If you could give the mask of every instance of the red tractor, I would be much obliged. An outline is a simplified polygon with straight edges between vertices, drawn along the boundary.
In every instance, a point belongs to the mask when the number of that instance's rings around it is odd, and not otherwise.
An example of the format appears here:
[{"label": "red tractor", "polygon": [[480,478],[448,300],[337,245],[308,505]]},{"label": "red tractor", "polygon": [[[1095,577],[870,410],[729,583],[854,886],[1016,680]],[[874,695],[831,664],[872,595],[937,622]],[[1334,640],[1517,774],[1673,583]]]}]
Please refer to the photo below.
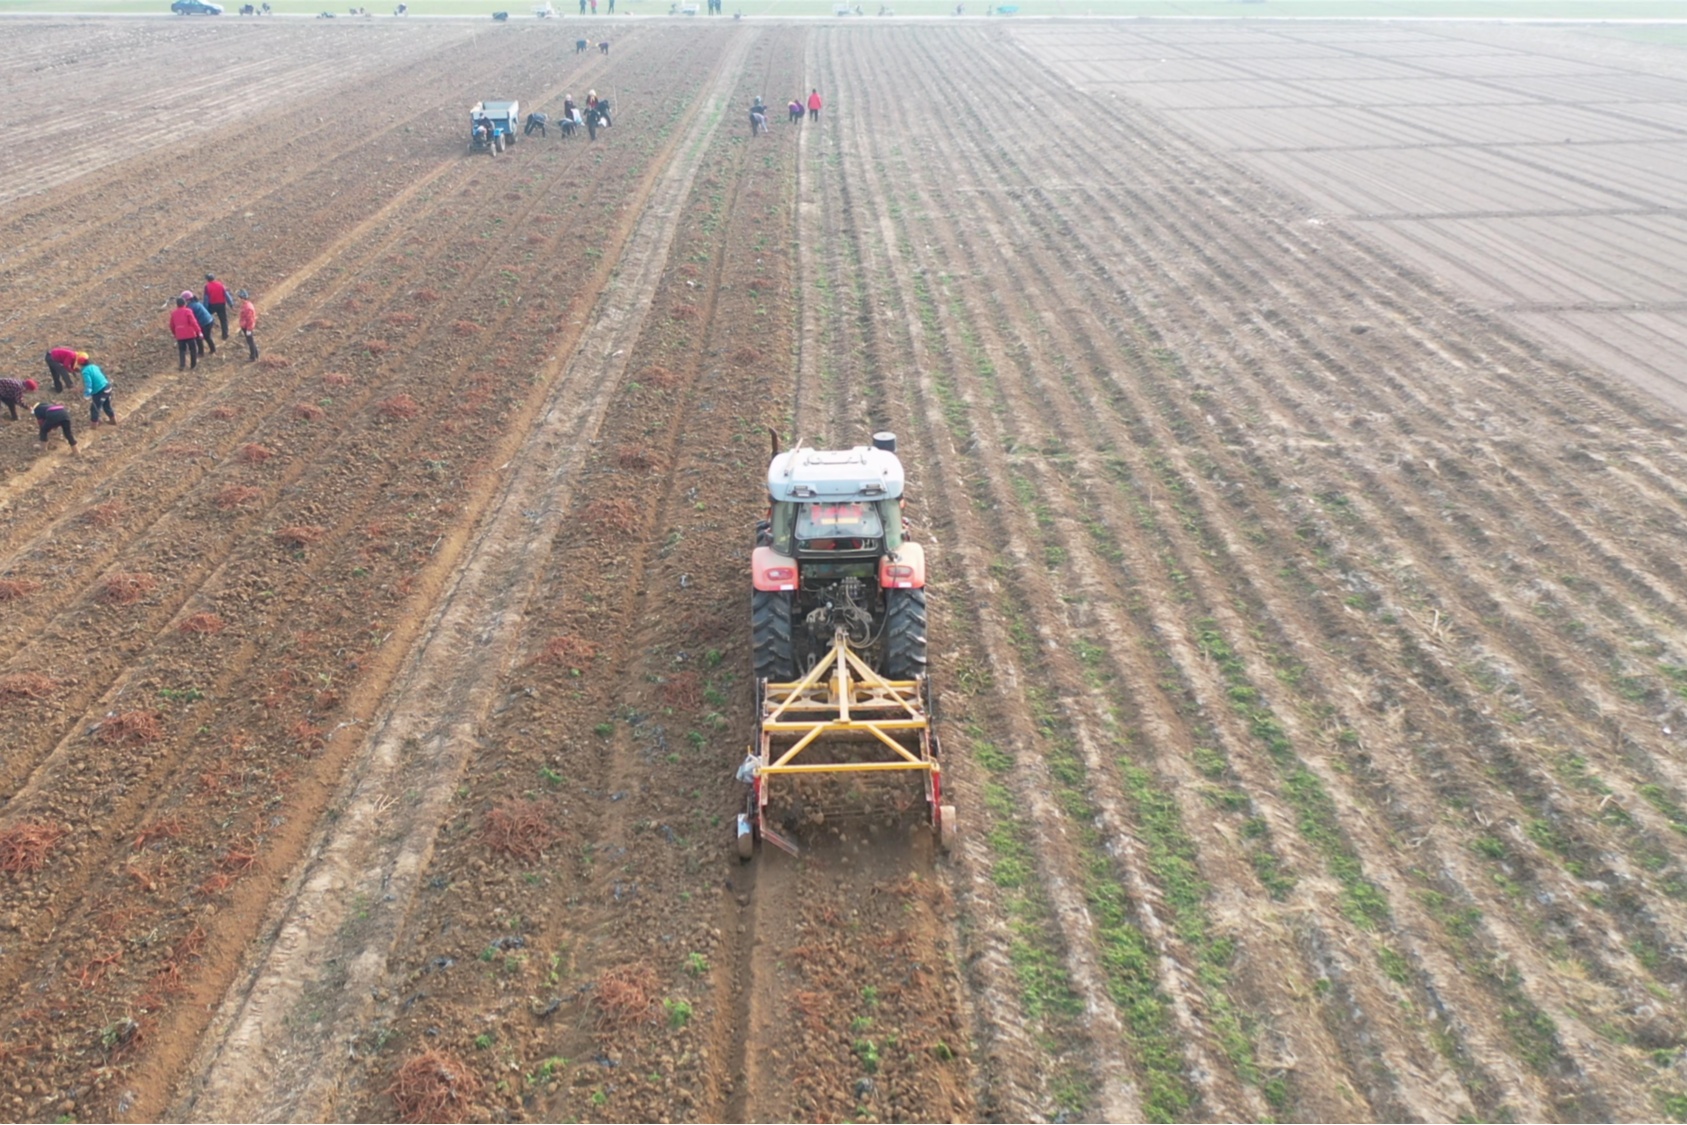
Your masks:
[{"label": "red tractor", "polygon": [[[941,803],[941,777],[929,679],[924,549],[904,537],[903,502],[904,476],[892,433],[879,433],[871,445],[836,451],[798,447],[774,456],[767,474],[770,517],[759,526],[752,561],[751,635],[758,704],[758,735],[739,776],[753,788],[739,821],[738,854],[748,860],[758,837],[795,852],[785,832],[841,814],[875,815],[882,807],[867,799],[874,788],[892,788],[891,807],[899,812],[913,805],[903,782],[916,773],[922,776],[927,815],[945,850],[953,841],[954,809]],[[770,813],[770,796],[777,789],[792,800]]]}]

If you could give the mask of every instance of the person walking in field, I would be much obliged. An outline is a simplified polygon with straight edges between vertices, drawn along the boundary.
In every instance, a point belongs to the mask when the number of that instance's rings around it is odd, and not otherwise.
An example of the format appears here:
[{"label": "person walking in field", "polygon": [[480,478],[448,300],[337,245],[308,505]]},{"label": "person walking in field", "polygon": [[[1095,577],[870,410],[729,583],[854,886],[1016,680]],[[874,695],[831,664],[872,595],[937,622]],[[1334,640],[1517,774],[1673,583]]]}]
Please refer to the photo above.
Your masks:
[{"label": "person walking in field", "polygon": [[55,347],[46,352],[46,363],[54,384],[55,392],[61,392],[73,386],[72,376],[88,362],[88,353],[76,351],[67,347]]},{"label": "person walking in field", "polygon": [[228,337],[228,295],[225,285],[208,272],[205,276],[205,302],[209,310],[219,320],[222,340],[226,341]]},{"label": "person walking in field", "polygon": [[600,99],[594,90],[589,90],[586,102],[585,118],[590,139],[595,141],[596,132],[600,128],[607,128],[611,127],[610,104],[607,99]]},{"label": "person walking in field", "polygon": [[177,298],[169,319],[169,325],[178,347],[179,371],[197,367],[198,345],[203,333],[192,310],[187,307],[186,296]]},{"label": "person walking in field", "polygon": [[257,312],[247,290],[241,289],[236,296],[241,302],[238,314],[239,329],[249,348],[249,362],[255,362],[259,357],[259,350],[255,340],[255,331],[257,323]]},{"label": "person walking in field", "polygon": [[110,425],[117,425],[111,402],[111,384],[99,366],[90,363],[83,369],[83,395],[89,399],[91,429],[100,426],[100,416],[103,411]]},{"label": "person walking in field", "polygon": [[40,402],[33,407],[32,413],[38,422],[40,449],[44,452],[50,435],[54,429],[61,429],[72,453],[77,453],[77,443],[73,433],[70,412],[63,404]]},{"label": "person walking in field", "polygon": [[817,89],[812,89],[807,101],[808,120],[818,122],[823,102]]},{"label": "person walking in field", "polygon": [[184,291],[182,295],[201,329],[201,342],[197,345],[199,353],[202,357],[208,348],[211,355],[216,353],[216,345],[211,330],[216,321],[208,307],[190,291]]},{"label": "person walking in field", "polygon": [[18,420],[17,408],[23,404],[24,395],[35,391],[39,385],[36,380],[27,378],[22,380],[3,378],[0,382],[0,401],[6,408],[12,421]]}]

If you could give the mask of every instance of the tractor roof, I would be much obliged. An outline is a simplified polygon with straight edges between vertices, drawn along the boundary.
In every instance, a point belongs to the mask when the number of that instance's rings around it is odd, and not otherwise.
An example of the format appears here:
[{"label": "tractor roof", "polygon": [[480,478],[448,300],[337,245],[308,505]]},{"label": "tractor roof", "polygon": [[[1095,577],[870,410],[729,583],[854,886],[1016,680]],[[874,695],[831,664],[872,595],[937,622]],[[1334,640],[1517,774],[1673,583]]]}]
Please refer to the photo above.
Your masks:
[{"label": "tractor roof", "polygon": [[822,499],[893,499],[902,496],[904,485],[903,467],[895,454],[878,448],[859,446],[849,450],[829,451],[800,447],[774,456],[768,472],[768,489],[774,501],[800,501]]}]

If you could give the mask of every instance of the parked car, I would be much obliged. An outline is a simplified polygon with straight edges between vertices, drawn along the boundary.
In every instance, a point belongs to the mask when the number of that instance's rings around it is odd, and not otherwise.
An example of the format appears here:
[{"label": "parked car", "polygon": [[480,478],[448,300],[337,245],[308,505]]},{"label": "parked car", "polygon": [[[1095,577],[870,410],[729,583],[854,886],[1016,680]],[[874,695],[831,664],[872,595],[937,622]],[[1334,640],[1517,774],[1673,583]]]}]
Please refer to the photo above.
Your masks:
[{"label": "parked car", "polygon": [[171,11],[178,14],[191,15],[199,14],[206,15],[223,15],[223,5],[205,0],[172,0]]}]

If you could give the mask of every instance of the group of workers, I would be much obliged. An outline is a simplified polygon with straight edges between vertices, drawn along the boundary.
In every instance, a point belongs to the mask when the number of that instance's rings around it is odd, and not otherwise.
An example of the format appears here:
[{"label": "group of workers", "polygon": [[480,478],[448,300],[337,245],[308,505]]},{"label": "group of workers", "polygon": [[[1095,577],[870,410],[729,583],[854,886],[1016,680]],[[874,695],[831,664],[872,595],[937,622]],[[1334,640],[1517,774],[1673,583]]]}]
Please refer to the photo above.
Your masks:
[{"label": "group of workers", "polygon": [[[767,109],[761,96],[756,95],[749,110],[750,126],[753,135],[769,132],[769,126],[767,120]],[[812,89],[806,103],[806,112],[809,119],[818,122],[823,100],[817,89]],[[805,111],[804,101],[794,98],[787,104],[788,122],[794,124],[800,123],[804,119]]]},{"label": "group of workers", "polygon": [[[111,383],[100,366],[91,362],[88,354],[66,347],[55,347],[46,353],[46,363],[57,393],[73,388],[77,377],[81,379],[84,397],[89,401],[90,424],[97,427],[103,414],[108,424],[115,425],[116,421],[111,402]],[[72,453],[78,451],[69,408],[62,403],[44,398],[27,407],[38,425],[42,449],[53,431],[61,429]],[[0,378],[0,404],[5,406],[10,421],[18,420],[18,409],[25,405],[25,397],[34,393],[40,385],[35,378]]]},{"label": "group of workers", "polygon": [[[206,274],[203,298],[186,289],[176,298],[169,317],[169,327],[177,344],[179,371],[197,367],[199,357],[217,352],[214,330],[220,327],[221,340],[228,341],[230,294],[214,274]],[[80,379],[83,397],[89,402],[89,426],[116,425],[111,380],[87,353],[68,347],[54,347],[44,357],[55,395],[72,390]],[[72,453],[78,451],[69,408],[62,403],[44,398],[27,407],[38,424],[41,449],[55,430],[61,431]],[[9,420],[16,421],[27,396],[33,395],[41,385],[35,378],[0,378],[0,404],[6,408]],[[237,329],[249,347],[249,363],[257,360],[260,353],[256,342],[257,312],[246,289],[235,293]]]},{"label": "group of workers", "polygon": [[[206,274],[203,299],[190,290],[185,290],[175,299],[175,308],[170,315],[170,326],[178,348],[179,371],[196,368],[199,358],[217,351],[212,328],[220,326],[222,340],[228,340],[228,290],[213,274]],[[237,316],[239,329],[249,348],[249,363],[258,360],[259,352],[255,339],[256,311],[246,290],[242,289],[235,296],[241,303]]]},{"label": "group of workers", "polygon": [[[574,135],[579,128],[585,127],[594,142],[598,128],[607,128],[612,125],[609,98],[599,98],[594,88],[588,92],[583,116],[570,94],[565,94],[561,115],[556,123],[565,137]],[[527,135],[537,132],[542,136],[548,136],[547,129],[552,119],[544,112],[535,111],[527,113],[522,134]],[[476,129],[476,143],[482,143],[491,138],[491,123],[483,121]]]}]

